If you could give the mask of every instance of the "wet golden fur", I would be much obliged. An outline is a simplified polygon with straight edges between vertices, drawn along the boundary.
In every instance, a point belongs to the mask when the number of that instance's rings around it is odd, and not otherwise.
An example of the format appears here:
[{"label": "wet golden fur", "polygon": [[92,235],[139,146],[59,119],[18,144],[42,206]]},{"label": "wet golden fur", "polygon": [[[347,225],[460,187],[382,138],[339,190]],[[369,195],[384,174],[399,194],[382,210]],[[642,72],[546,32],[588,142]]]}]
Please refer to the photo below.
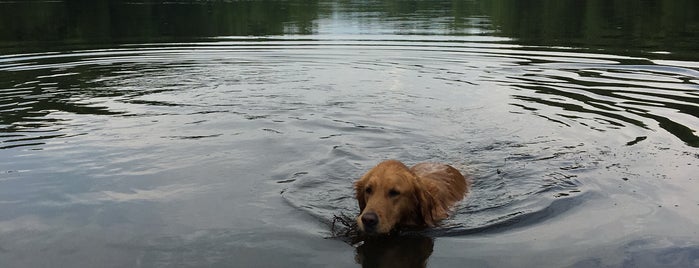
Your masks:
[{"label": "wet golden fur", "polygon": [[[433,227],[439,221],[447,217],[451,206],[467,194],[470,182],[457,170],[449,165],[434,163],[419,163],[410,168],[395,160],[388,160],[380,163],[355,182],[356,197],[361,211],[357,219],[358,226],[363,232],[383,234],[388,233],[397,226],[422,226]],[[371,223],[375,218],[377,222]]]}]

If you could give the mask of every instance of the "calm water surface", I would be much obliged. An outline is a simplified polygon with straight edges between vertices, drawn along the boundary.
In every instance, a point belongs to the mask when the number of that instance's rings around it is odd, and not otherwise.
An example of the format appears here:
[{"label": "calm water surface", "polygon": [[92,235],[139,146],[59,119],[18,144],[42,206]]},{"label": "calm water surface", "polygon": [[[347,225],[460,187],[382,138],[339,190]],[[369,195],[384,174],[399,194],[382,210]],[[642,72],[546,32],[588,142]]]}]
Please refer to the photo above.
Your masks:
[{"label": "calm water surface", "polygon": [[[134,1],[0,2],[0,266],[5,267],[393,267],[564,267],[699,267],[699,40],[699,6],[694,1],[492,1],[335,1],[179,2],[155,3]],[[331,230],[334,216],[358,214],[351,183],[379,161],[390,157],[412,164],[423,161],[448,162],[474,178],[472,193],[457,206],[453,216],[434,229],[383,239],[336,238]]]}]

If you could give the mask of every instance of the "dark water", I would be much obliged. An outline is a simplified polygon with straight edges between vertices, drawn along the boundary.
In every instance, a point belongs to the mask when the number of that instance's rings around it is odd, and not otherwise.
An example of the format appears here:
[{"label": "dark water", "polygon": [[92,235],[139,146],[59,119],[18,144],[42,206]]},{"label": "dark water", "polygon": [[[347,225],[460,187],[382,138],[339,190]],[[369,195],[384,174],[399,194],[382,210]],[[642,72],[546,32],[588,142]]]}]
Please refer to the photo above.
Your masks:
[{"label": "dark water", "polygon": [[[0,2],[0,266],[5,267],[220,267],[419,267],[425,264],[431,267],[699,267],[699,47],[699,3],[692,1],[251,1],[233,2],[47,1]],[[409,164],[425,161],[448,162],[474,178],[472,193],[456,207],[454,215],[436,228],[399,237],[357,240],[332,235],[333,216],[358,213],[351,186],[353,181],[380,159],[397,158]]]}]

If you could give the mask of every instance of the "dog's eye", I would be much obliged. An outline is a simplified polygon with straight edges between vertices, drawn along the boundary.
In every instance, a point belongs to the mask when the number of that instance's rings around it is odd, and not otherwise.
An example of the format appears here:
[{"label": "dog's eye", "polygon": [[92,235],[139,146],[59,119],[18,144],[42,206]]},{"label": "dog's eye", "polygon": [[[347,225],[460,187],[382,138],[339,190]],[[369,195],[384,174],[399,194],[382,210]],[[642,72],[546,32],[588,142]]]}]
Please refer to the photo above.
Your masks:
[{"label": "dog's eye", "polygon": [[400,195],[400,192],[394,189],[390,189],[388,193],[390,197],[394,197]]},{"label": "dog's eye", "polygon": [[371,194],[373,190],[372,189],[371,187],[367,187],[366,189],[365,187],[365,193],[367,194]]}]

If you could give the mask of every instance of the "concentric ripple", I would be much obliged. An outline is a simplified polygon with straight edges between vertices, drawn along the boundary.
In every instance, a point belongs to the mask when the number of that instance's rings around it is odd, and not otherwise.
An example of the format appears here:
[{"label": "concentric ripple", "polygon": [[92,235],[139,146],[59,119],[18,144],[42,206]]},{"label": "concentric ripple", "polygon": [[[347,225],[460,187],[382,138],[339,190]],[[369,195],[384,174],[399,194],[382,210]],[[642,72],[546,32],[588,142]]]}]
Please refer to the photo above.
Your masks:
[{"label": "concentric ripple", "polygon": [[[146,174],[218,161],[267,157],[281,147],[289,157],[286,164],[272,168],[268,176],[285,187],[283,197],[291,204],[329,223],[335,214],[357,214],[351,183],[380,159],[395,158],[413,164],[422,161],[450,162],[475,179],[472,194],[458,206],[454,215],[435,231],[438,236],[490,231],[536,223],[563,213],[595,195],[600,178],[613,178],[641,164],[630,156],[629,146],[650,151],[664,149],[692,158],[687,152],[699,145],[695,130],[699,128],[699,71],[690,63],[654,60],[561,48],[521,47],[504,38],[470,37],[381,36],[376,38],[351,36],[293,37],[273,38],[223,38],[201,43],[128,45],[113,49],[0,56],[0,155],[14,157],[0,167],[5,173],[17,170],[59,170],[67,172],[90,170],[99,174],[123,175]],[[82,203],[92,203],[91,194],[78,194]],[[43,161],[49,165],[38,167],[32,161]],[[93,158],[94,152],[100,152],[100,161]],[[167,148],[178,148],[175,155]]]}]

